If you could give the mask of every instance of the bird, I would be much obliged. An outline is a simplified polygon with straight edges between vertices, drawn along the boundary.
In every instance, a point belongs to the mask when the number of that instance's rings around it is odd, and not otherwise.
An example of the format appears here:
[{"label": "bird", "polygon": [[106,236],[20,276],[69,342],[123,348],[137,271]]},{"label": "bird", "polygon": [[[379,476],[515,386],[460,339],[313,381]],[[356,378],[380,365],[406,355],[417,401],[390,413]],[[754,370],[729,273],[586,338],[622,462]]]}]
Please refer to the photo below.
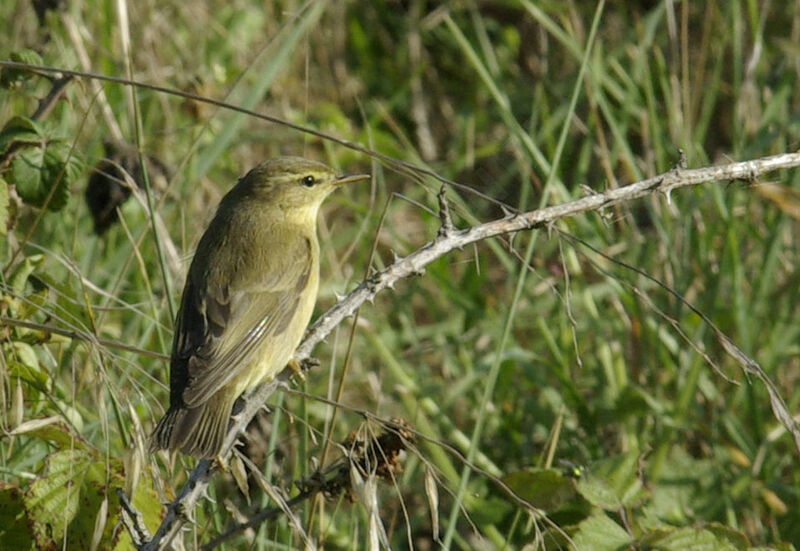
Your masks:
[{"label": "bird", "polygon": [[154,429],[150,445],[151,453],[160,449],[175,450],[197,458],[219,457],[235,401],[246,391],[275,377],[287,365],[297,367],[293,354],[311,318],[318,293],[320,248],[316,228],[320,206],[328,195],[343,184],[370,178],[369,174],[339,175],[323,163],[299,157],[278,157],[260,163],[239,180],[221,200],[214,216],[199,241],[186,278],[176,319],[170,359],[170,406]]}]

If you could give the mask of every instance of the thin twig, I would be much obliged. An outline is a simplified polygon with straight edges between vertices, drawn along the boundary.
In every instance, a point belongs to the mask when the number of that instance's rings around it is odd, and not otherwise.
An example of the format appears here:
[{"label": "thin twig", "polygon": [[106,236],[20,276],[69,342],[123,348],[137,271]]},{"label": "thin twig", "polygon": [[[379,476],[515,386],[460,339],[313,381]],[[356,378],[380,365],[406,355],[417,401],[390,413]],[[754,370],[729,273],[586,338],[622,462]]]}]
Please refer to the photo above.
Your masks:
[{"label": "thin twig", "polygon": [[136,510],[129,501],[127,496],[121,488],[117,488],[116,492],[121,504],[123,512],[122,521],[132,538],[134,544],[137,548],[145,542],[150,540],[151,536],[143,520],[141,513]]},{"label": "thin twig", "polygon": [[193,510],[195,504],[203,494],[213,471],[211,462],[203,458],[191,472],[188,480],[175,500],[167,506],[166,514],[153,538],[141,545],[137,545],[138,551],[156,551],[166,548],[177,533]]},{"label": "thin twig", "polygon": [[115,340],[99,337],[90,333],[76,330],[65,329],[51,325],[38,323],[4,316],[0,316],[0,325],[17,326],[40,331],[46,334],[57,334],[74,340],[78,340],[90,343],[94,345],[136,353],[138,355],[145,356],[165,361],[169,360],[169,356],[164,354],[126,344]]},{"label": "thin twig", "polygon": [[437,198],[439,206],[439,216],[442,223],[437,235],[438,238],[446,237],[453,233],[455,229],[446,196],[446,187],[443,183],[437,195]]},{"label": "thin twig", "polygon": [[17,62],[0,59],[0,67],[47,73],[54,73],[89,79],[93,81],[101,81],[137,87],[223,108],[269,122],[332,142],[367,155],[380,161],[393,170],[410,175],[416,179],[421,175],[430,177],[479,197],[506,210],[513,211],[512,207],[467,185],[444,178],[433,170],[380,153],[361,144],[306,126],[222,101],[177,89],[130,79],[91,72]]},{"label": "thin twig", "polygon": [[31,120],[39,120],[48,116],[50,112],[57,102],[62,96],[68,83],[74,78],[72,75],[65,75],[53,80],[51,89],[46,96],[39,101],[37,108],[31,116]]}]

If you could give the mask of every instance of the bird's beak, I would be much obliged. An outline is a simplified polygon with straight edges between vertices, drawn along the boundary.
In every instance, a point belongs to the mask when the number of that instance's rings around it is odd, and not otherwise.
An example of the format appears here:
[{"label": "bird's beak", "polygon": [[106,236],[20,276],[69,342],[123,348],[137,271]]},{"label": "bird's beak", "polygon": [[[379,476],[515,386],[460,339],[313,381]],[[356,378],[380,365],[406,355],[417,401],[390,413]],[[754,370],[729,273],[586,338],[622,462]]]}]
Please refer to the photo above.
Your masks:
[{"label": "bird's beak", "polygon": [[358,174],[354,175],[346,175],[338,176],[333,182],[333,186],[338,186],[357,181],[365,180],[371,177],[369,174]]}]

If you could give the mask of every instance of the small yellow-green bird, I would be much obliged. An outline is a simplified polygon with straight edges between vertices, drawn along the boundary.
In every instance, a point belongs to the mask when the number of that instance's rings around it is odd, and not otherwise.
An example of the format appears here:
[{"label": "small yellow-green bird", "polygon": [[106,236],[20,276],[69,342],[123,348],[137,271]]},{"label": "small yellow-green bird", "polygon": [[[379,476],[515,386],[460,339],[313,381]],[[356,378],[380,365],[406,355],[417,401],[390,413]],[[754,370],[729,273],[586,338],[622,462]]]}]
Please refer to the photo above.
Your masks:
[{"label": "small yellow-green bird", "polygon": [[281,157],[262,162],[239,181],[223,198],[213,219],[200,240],[188,273],[175,326],[170,365],[170,407],[154,430],[150,449],[179,450],[188,455],[205,458],[215,457],[220,451],[235,401],[243,392],[275,376],[289,363],[311,317],[317,296],[319,279],[319,246],[316,231],[318,213],[323,200],[339,185],[369,178],[369,175],[337,176],[332,169],[321,163],[297,157]]}]

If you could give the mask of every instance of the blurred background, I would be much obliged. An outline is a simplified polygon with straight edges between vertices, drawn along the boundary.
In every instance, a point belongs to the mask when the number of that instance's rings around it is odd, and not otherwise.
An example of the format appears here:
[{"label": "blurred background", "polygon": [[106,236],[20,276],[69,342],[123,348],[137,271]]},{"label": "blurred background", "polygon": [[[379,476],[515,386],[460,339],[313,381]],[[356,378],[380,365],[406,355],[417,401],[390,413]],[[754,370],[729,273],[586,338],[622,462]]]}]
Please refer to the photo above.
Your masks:
[{"label": "blurred background", "polygon": [[[455,224],[460,228],[631,183],[672,169],[684,158],[690,169],[797,150],[800,145],[800,5],[796,2],[728,2],[341,1],[10,0],[0,3],[0,58],[136,80],[139,86],[4,67],[0,73],[0,205],[2,225],[0,440],[0,548],[130,549],[115,488],[123,488],[154,531],[163,507],[184,482],[192,461],[146,454],[146,438],[168,404],[168,361],[175,308],[194,246],[222,194],[258,161],[277,155],[300,155],[326,162],[343,172],[371,172],[373,181],[341,190],[326,203],[319,230],[323,253],[318,316],[366,276],[431,241],[439,228],[436,196],[441,182],[291,127],[159,90],[156,86],[238,106],[353,142],[464,185],[447,189]],[[351,337],[350,318],[313,351],[321,362],[292,393],[277,392],[251,425],[242,451],[256,466],[218,474],[178,546],[194,549],[271,503],[260,486],[274,483],[291,496],[322,462],[345,464],[344,453],[400,417],[418,434],[376,486],[355,486],[325,500],[307,500],[296,511],[301,526],[320,549],[366,549],[375,544],[400,549],[607,549],[630,548],[789,549],[800,540],[798,451],[770,410],[767,391],[726,356],[708,325],[655,280],[683,296],[762,366],[794,413],[799,401],[800,172],[795,169],[758,180],[703,185],[559,221],[551,231],[526,232],[451,253],[362,308]],[[303,549],[304,539],[284,515],[219,545],[223,549]],[[343,404],[334,420],[332,401]]]}]

